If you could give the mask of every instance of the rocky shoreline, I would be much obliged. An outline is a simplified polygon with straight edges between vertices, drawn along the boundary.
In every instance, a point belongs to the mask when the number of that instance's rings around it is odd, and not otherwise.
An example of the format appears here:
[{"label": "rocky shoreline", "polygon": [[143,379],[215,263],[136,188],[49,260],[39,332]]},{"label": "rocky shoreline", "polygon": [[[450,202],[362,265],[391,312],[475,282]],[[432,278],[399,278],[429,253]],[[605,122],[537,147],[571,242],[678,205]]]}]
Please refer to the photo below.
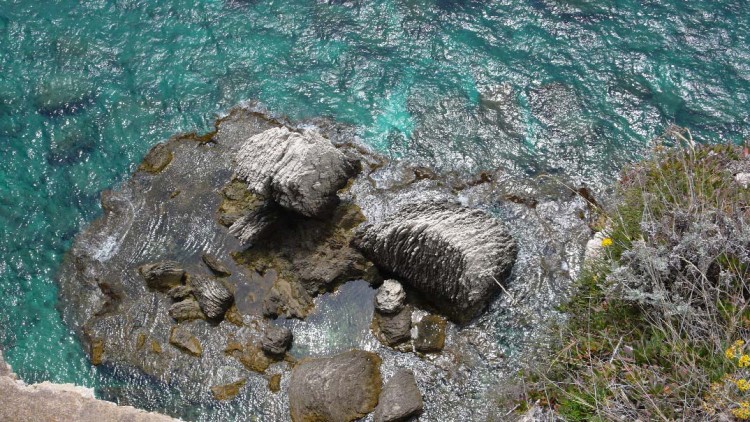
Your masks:
[{"label": "rocky shoreline", "polygon": [[[102,193],[103,216],[79,234],[59,273],[61,311],[67,324],[79,334],[94,365],[133,368],[181,391],[187,402],[246,399],[249,393],[261,402],[280,392],[282,406],[290,409],[292,420],[353,420],[374,411],[376,420],[398,420],[423,411],[428,421],[431,401],[426,375],[412,374],[410,382],[400,367],[414,365],[413,358],[439,370],[442,359],[458,359],[462,365],[487,367],[487,356],[498,354],[471,329],[487,322],[481,315],[490,306],[490,314],[518,300],[515,294],[534,287],[532,282],[518,287],[518,271],[563,290],[579,263],[588,234],[586,202],[577,194],[539,183],[507,183],[501,173],[472,177],[442,176],[385,159],[356,145],[347,131],[321,121],[314,130],[239,107],[217,122],[215,131],[205,135],[181,135],[151,149],[136,173],[118,191]],[[293,322],[315,312],[317,297],[353,280],[365,280],[375,289],[372,328],[376,353],[354,350],[333,356],[307,358],[294,353]],[[530,252],[529,237],[504,223],[486,210],[491,209],[531,222],[527,230],[550,230],[550,221],[565,221],[567,232],[545,250]],[[337,385],[331,392],[305,383],[328,377]],[[412,402],[388,408],[387,401],[410,396]],[[385,388],[380,368],[382,358],[388,360]],[[412,413],[398,415],[394,408],[410,408]],[[529,259],[548,266],[533,269]],[[265,393],[258,389],[260,381],[267,384]],[[469,356],[479,353],[485,364]],[[355,377],[346,371],[359,367]],[[413,393],[398,394],[403,387]]]}]

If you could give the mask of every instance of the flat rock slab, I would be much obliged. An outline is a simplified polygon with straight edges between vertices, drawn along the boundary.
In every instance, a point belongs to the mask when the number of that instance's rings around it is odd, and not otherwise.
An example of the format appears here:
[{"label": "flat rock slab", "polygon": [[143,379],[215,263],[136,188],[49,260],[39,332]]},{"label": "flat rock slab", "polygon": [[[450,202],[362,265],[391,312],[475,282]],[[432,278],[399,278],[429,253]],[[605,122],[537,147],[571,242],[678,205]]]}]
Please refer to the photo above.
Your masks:
[{"label": "flat rock slab", "polygon": [[303,360],[293,369],[289,389],[289,399],[292,421],[297,422],[317,421],[346,422],[358,419],[371,412],[377,404],[381,389],[380,358],[374,353],[358,350],[354,350],[331,357]]},{"label": "flat rock slab", "polygon": [[379,224],[366,225],[359,229],[354,244],[379,267],[398,276],[403,283],[419,291],[445,315],[458,322],[465,322],[476,316],[487,306],[488,302],[502,290],[499,284],[505,281],[513,266],[517,255],[516,243],[502,223],[485,212],[450,203],[431,202],[408,205]]}]

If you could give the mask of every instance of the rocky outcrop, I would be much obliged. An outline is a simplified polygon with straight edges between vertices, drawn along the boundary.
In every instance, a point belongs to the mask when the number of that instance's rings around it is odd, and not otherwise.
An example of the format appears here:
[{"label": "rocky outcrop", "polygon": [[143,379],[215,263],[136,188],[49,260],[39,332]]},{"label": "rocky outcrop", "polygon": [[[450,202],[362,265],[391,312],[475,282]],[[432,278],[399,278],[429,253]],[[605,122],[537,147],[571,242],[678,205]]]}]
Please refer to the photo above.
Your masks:
[{"label": "rocky outcrop", "polygon": [[67,422],[90,421],[94,420],[120,422],[162,422],[175,421],[172,418],[159,414],[142,411],[129,406],[119,406],[113,403],[96,399],[92,390],[84,387],[80,387],[70,384],[54,384],[47,382],[36,384],[28,385],[16,378],[11,369],[4,361],[0,352],[0,421],[54,421]]},{"label": "rocky outcrop", "polygon": [[261,349],[267,354],[274,356],[284,355],[291,346],[293,340],[293,336],[291,330],[285,327],[268,324],[265,329],[261,342]]},{"label": "rocky outcrop", "polygon": [[396,422],[405,421],[422,413],[423,407],[422,395],[417,385],[412,371],[404,369],[400,369],[388,380],[383,389],[379,399],[379,402],[374,414],[374,422]]},{"label": "rocky outcrop", "polygon": [[516,243],[502,223],[484,212],[453,204],[433,202],[406,206],[389,218],[375,225],[366,225],[359,230],[353,244],[381,268],[396,275],[407,285],[419,291],[443,313],[458,322],[465,322],[478,314],[501,289],[500,285],[510,273],[517,255]]},{"label": "rocky outcrop", "polygon": [[188,284],[192,289],[194,295],[204,314],[210,319],[214,320],[221,319],[233,303],[233,295],[219,280],[201,275],[191,275],[188,280]]},{"label": "rocky outcrop", "polygon": [[338,201],[336,192],[345,186],[348,180],[355,172],[355,166],[337,149],[327,140],[312,130],[301,133],[293,132],[283,127],[271,129],[250,138],[241,148],[237,156],[237,177],[247,183],[250,190],[256,194],[269,198],[284,208],[308,217],[321,217],[331,211]]},{"label": "rocky outcrop", "polygon": [[294,422],[315,421],[348,422],[363,417],[375,408],[381,391],[380,358],[374,353],[357,350],[353,350],[331,357],[303,360],[292,371],[289,388],[289,398],[291,417]]},{"label": "rocky outcrop", "polygon": [[379,288],[375,297],[375,309],[379,312],[386,314],[391,314],[399,312],[404,306],[406,295],[402,285],[396,280],[388,279],[390,280],[385,280]]}]

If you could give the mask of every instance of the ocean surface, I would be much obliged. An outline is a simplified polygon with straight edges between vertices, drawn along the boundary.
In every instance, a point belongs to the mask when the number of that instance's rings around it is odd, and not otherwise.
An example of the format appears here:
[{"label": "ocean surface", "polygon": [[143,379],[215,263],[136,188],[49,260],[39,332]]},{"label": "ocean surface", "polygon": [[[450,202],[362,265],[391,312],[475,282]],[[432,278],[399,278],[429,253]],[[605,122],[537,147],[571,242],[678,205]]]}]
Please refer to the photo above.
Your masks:
[{"label": "ocean surface", "polygon": [[125,180],[151,146],[177,132],[210,130],[216,117],[243,101],[257,101],[268,111],[297,121],[322,116],[356,128],[360,141],[396,159],[410,160],[443,171],[471,172],[499,167],[512,174],[562,174],[597,187],[616,179],[618,168],[645,153],[651,140],[672,123],[688,127],[699,142],[742,141],[750,137],[750,12],[747,1],[545,0],[458,1],[434,0],[313,1],[309,0],[114,0],[76,1],[0,0],[0,347],[18,374],[27,381],[73,382],[101,389],[128,388],[127,377],[91,367],[73,333],[62,323],[56,307],[55,271],[78,230],[100,214],[99,193]]}]

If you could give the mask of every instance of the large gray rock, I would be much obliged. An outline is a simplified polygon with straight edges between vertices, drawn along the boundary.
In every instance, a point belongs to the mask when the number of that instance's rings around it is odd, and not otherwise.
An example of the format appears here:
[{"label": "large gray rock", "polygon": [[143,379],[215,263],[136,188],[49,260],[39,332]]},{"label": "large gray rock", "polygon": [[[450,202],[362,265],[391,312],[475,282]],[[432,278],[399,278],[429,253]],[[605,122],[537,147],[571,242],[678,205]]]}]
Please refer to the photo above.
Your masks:
[{"label": "large gray rock", "polygon": [[422,395],[417,385],[412,371],[404,369],[400,369],[391,377],[385,385],[380,396],[378,405],[375,411],[374,418],[374,422],[392,422],[405,421],[412,417],[419,415],[423,409]]},{"label": "large gray rock", "polygon": [[216,279],[200,275],[190,276],[188,281],[189,285],[193,290],[193,294],[197,300],[203,313],[210,319],[221,319],[232,304],[234,299],[232,294],[221,282]]},{"label": "large gray rock", "polygon": [[293,370],[289,386],[289,402],[292,420],[296,422],[312,421],[347,422],[363,417],[375,408],[381,390],[380,359],[375,353],[358,350],[352,350],[332,357],[302,360]]},{"label": "large gray rock", "polygon": [[254,193],[272,199],[283,207],[309,217],[319,217],[324,215],[334,207],[338,200],[336,192],[345,186],[348,180],[355,172],[355,166],[337,149],[327,140],[315,132],[307,131],[303,133],[292,132],[284,127],[267,130],[250,138],[241,148],[237,156],[237,177],[248,183],[248,188]]},{"label": "large gray rock", "polygon": [[379,267],[398,276],[403,283],[419,291],[443,313],[458,322],[464,322],[476,316],[501,289],[499,283],[503,283],[513,267],[517,254],[516,243],[502,223],[484,212],[452,204],[432,202],[408,205],[379,224],[362,226],[358,231],[353,244]]}]

